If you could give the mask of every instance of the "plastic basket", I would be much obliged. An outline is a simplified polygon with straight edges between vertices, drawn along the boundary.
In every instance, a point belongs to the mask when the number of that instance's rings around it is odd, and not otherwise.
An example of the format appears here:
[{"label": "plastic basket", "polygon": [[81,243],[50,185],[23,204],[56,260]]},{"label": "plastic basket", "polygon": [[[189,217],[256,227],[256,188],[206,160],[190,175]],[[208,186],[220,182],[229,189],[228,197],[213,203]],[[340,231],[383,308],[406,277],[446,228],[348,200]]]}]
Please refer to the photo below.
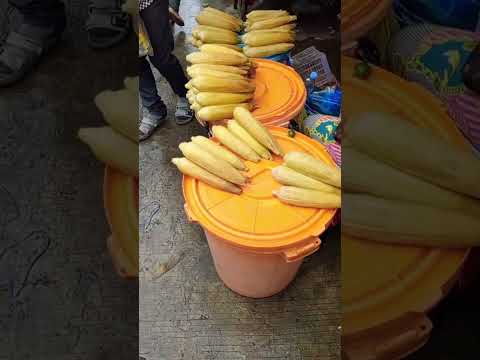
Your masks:
[{"label": "plastic basket", "polygon": [[314,83],[315,86],[320,88],[328,84],[336,83],[337,81],[330,68],[326,54],[317,50],[313,45],[292,57],[292,65],[305,81],[309,77],[312,72],[317,72],[318,76]]}]

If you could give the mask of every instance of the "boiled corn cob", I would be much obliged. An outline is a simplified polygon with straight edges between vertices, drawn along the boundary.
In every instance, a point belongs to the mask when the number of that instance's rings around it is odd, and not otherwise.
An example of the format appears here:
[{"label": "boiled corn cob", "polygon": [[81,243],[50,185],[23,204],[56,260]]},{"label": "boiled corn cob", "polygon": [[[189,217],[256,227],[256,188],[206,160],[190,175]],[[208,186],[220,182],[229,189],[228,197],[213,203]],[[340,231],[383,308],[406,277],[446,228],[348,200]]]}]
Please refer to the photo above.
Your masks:
[{"label": "boiled corn cob", "polygon": [[265,29],[255,30],[248,32],[248,34],[254,33],[273,32],[293,32],[293,31],[296,27],[296,23],[291,23],[269,29]]},{"label": "boiled corn cob", "polygon": [[281,16],[288,16],[289,14],[287,11],[283,10],[253,10],[246,15],[247,21],[251,21],[252,22],[267,19],[269,19]]},{"label": "boiled corn cob", "polygon": [[[465,150],[449,143],[431,133],[393,115],[387,115],[376,113],[366,113],[358,119],[347,123],[345,135],[352,144],[361,151],[400,170],[423,179],[436,185],[478,198],[480,198],[480,161],[473,151]],[[420,150],[412,153],[412,144],[417,144]]]},{"label": "boiled corn cob", "polygon": [[210,30],[198,30],[193,33],[194,37],[201,41],[205,44],[212,44],[219,43],[230,44],[234,45],[239,43],[239,40],[237,34],[233,32],[230,34],[223,32],[216,31]]},{"label": "boiled corn cob", "polygon": [[277,44],[262,46],[253,47],[249,46],[245,46],[243,49],[245,55],[249,57],[256,58],[261,58],[271,56],[290,51],[294,47],[294,43],[281,43]]},{"label": "boiled corn cob", "polygon": [[330,193],[340,194],[340,189],[307,176],[290,168],[286,166],[278,166],[272,170],[272,175],[274,179],[283,185],[291,186],[308,189],[320,191]]},{"label": "boiled corn cob", "polygon": [[355,194],[345,193],[344,198],[344,205],[342,209],[342,232],[373,241],[406,245],[458,248],[467,248],[480,245],[480,222],[473,216],[456,211],[443,209],[417,204],[395,200],[389,200],[362,194]]},{"label": "boiled corn cob", "polygon": [[210,7],[206,7],[202,12],[203,13],[209,14],[214,16],[229,23],[233,26],[238,28],[241,29],[243,22],[239,19],[232,16],[222,11]]},{"label": "boiled corn cob", "polygon": [[252,105],[249,103],[243,103],[239,104],[235,104],[215,105],[202,107],[197,113],[197,118],[200,120],[210,122],[225,120],[230,118],[233,116],[233,112],[235,108],[240,107],[247,109],[251,109]]},{"label": "boiled corn cob", "polygon": [[244,75],[232,73],[205,69],[207,70],[192,70],[187,69],[187,72],[190,77],[194,78],[198,76],[204,76],[221,78],[226,79],[233,81],[238,80],[249,80]]},{"label": "boiled corn cob", "polygon": [[187,159],[185,158],[174,158],[170,161],[184,174],[190,176],[206,183],[218,189],[237,194],[241,194],[241,189],[233,184],[211,173]]},{"label": "boiled corn cob", "polygon": [[288,16],[282,16],[256,21],[252,23],[247,23],[246,31],[250,31],[264,29],[269,29],[284,25],[293,22],[297,20],[297,16],[290,16],[286,15]]},{"label": "boiled corn cob", "polygon": [[138,95],[134,95],[130,90],[124,89],[125,90],[111,91],[103,91],[95,97],[95,104],[103,114],[104,118],[113,128],[133,141],[138,143],[138,120],[139,116],[138,109]]},{"label": "boiled corn cob", "polygon": [[196,33],[197,35],[199,31],[205,31],[203,30],[211,31],[220,32],[231,35],[233,34],[234,36],[236,33],[236,32],[229,30],[224,29],[216,27],[201,25],[196,25],[192,30],[192,35],[197,38]]},{"label": "boiled corn cob", "polygon": [[238,31],[241,29],[241,25],[227,19],[220,17],[212,12],[206,11],[202,11],[196,18],[197,24],[203,25],[221,28],[233,31]]},{"label": "boiled corn cob", "polygon": [[237,169],[243,171],[247,170],[246,166],[242,160],[230,151],[211,140],[205,137],[201,136],[195,136],[191,138],[192,142],[200,146],[213,155],[224,160],[229,163]]},{"label": "boiled corn cob", "polygon": [[93,128],[81,128],[78,132],[78,137],[89,146],[97,158],[111,167],[131,176],[138,177],[138,144],[130,140],[126,137],[117,132],[110,127],[97,127]]},{"label": "boiled corn cob", "polygon": [[226,128],[222,126],[213,126],[212,131],[213,135],[225,146],[232,151],[245,159],[255,162],[260,161],[260,157],[256,154],[254,150],[252,149],[245,143],[233,134]]},{"label": "boiled corn cob", "polygon": [[272,158],[271,154],[270,154],[269,150],[262,145],[249,134],[236,120],[229,120],[227,126],[228,130],[236,136],[245,143],[264,159],[271,160]]},{"label": "boiled corn cob", "polygon": [[124,84],[126,89],[130,91],[130,92],[134,94],[134,96],[138,96],[139,90],[139,78],[138,76],[136,77],[126,77],[124,80]]},{"label": "boiled corn cob", "polygon": [[234,66],[221,65],[207,64],[196,64],[188,67],[187,66],[187,71],[191,70],[195,71],[202,70],[207,70],[205,69],[212,70],[226,72],[234,73],[243,75],[247,75],[248,74],[248,70],[240,67]]},{"label": "boiled corn cob", "polygon": [[341,194],[339,193],[324,192],[320,191],[302,188],[290,186],[281,186],[279,190],[274,190],[273,193],[279,200],[288,204],[303,207],[309,207],[329,209],[341,208]]},{"label": "boiled corn cob", "polygon": [[185,157],[197,165],[211,173],[225,180],[238,185],[244,185],[246,179],[240,172],[227,162],[213,155],[199,146],[193,143],[186,143],[184,142],[179,145],[179,148]]},{"label": "boiled corn cob", "polygon": [[342,176],[342,185],[345,190],[354,193],[366,193],[371,195],[393,200],[397,200],[416,203],[434,207],[456,210],[476,216],[480,216],[480,201],[468,196],[443,188],[401,171],[384,163],[377,161],[353,148],[349,147],[344,151],[345,162],[349,164],[344,170]]},{"label": "boiled corn cob", "polygon": [[202,108],[202,106],[196,102],[194,102],[196,101],[192,102],[190,108],[196,112],[199,112]]},{"label": "boiled corn cob", "polygon": [[341,187],[341,171],[336,166],[328,165],[322,161],[308,154],[300,152],[289,152],[284,158],[285,163],[288,167],[313,178],[339,188]]},{"label": "boiled corn cob", "polygon": [[207,7],[203,10],[209,12],[210,12],[217,15],[218,16],[229,20],[230,21],[239,25],[242,25],[242,21],[238,18],[232,15],[225,12],[212,7]]},{"label": "boiled corn cob", "polygon": [[248,101],[253,98],[253,93],[232,93],[210,92],[201,92],[195,96],[195,100],[202,106],[221,105],[228,104],[243,103]]},{"label": "boiled corn cob", "polygon": [[220,54],[227,54],[238,57],[246,62],[248,62],[248,60],[245,55],[238,51],[224,46],[225,45],[209,44],[205,44],[200,47],[201,52]]},{"label": "boiled corn cob", "polygon": [[195,64],[206,64],[229,65],[244,65],[248,64],[248,60],[243,59],[236,55],[228,54],[215,54],[203,52],[195,52],[186,56],[186,60],[190,63]]},{"label": "boiled corn cob", "polygon": [[261,46],[277,44],[282,43],[293,43],[295,39],[295,36],[293,32],[258,32],[252,31],[254,32],[250,32],[243,36],[243,42],[250,47],[257,47]]},{"label": "boiled corn cob", "polygon": [[201,92],[218,92],[251,93],[255,91],[255,87],[254,83],[247,80],[238,80],[232,81],[229,79],[225,79],[216,77],[206,76],[197,76],[190,81],[192,87],[196,88]]},{"label": "boiled corn cob", "polygon": [[257,120],[254,117],[248,110],[241,108],[235,108],[233,115],[235,120],[246,130],[261,144],[273,152],[274,154],[283,156],[283,151],[276,140],[264,126]]}]

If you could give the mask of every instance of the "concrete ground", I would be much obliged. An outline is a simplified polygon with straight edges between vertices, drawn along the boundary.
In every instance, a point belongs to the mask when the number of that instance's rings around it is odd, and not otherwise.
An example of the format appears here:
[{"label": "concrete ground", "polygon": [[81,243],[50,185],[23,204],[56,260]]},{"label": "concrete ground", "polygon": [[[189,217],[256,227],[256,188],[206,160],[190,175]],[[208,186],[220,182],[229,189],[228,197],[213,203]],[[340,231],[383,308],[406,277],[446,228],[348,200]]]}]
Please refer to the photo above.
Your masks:
[{"label": "concrete ground", "polygon": [[[69,27],[63,43],[50,53],[30,76],[16,86],[0,90],[0,333],[0,360],[48,359],[53,360],[131,360],[137,358],[138,311],[137,282],[121,280],[116,274],[106,247],[106,238],[110,231],[104,215],[102,188],[104,167],[75,135],[80,127],[105,125],[93,102],[94,96],[101,90],[121,87],[124,76],[136,74],[138,57],[137,40],[133,35],[119,46],[107,51],[93,51],[88,48],[84,26],[87,12],[86,1],[67,1]],[[7,2],[3,0],[0,4],[0,41],[4,38],[11,23],[15,24],[18,18],[15,13],[7,12]]]},{"label": "concrete ground", "polygon": [[[180,155],[177,145],[195,135],[206,133],[195,121],[185,126],[176,126],[173,117],[176,99],[165,80],[159,78],[158,89],[168,108],[170,114],[166,124],[147,141],[140,146],[140,244],[141,266],[140,289],[140,355],[149,360],[204,359],[247,359],[251,360],[268,359],[340,359],[340,242],[338,228],[321,237],[324,242],[320,251],[307,258],[296,279],[286,291],[272,298],[257,300],[243,298],[226,288],[216,274],[204,234],[200,226],[188,222],[184,213],[180,174],[170,163],[170,159]],[[319,50],[328,49],[332,67],[338,73],[339,67],[335,47],[335,34],[331,34],[327,21],[316,27],[306,22],[312,32],[299,31],[299,49],[312,44],[317,45]],[[201,0],[183,0],[180,12],[186,22],[185,28],[177,28],[175,53],[184,66],[186,54],[195,50],[184,42],[195,23],[194,17],[201,10]],[[214,1],[213,5],[221,7],[224,1]]]}]

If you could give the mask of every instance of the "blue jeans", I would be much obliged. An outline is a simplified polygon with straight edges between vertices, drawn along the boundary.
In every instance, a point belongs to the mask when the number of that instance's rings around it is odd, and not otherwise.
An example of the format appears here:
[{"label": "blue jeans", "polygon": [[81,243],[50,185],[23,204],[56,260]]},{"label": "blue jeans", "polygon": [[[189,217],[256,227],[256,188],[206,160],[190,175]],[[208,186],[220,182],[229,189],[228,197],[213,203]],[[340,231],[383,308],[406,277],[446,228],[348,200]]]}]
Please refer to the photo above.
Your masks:
[{"label": "blue jeans", "polygon": [[139,90],[142,102],[143,107],[147,109],[151,116],[156,119],[161,119],[165,117],[167,113],[167,109],[161,98],[158,94],[155,78],[149,63],[145,57],[139,59],[140,61],[139,82]]}]

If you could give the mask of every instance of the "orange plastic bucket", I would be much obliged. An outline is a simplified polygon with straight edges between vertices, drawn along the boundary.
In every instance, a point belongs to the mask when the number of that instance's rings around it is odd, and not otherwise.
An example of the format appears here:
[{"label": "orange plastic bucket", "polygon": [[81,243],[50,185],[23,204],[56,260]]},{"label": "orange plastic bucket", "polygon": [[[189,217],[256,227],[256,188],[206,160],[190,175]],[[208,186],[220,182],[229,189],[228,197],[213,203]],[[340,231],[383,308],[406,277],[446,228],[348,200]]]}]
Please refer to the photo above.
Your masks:
[{"label": "orange plastic bucket", "polygon": [[341,31],[342,51],[350,50],[356,46],[355,41],[359,38],[365,35],[377,25],[386,16],[392,5],[393,0],[343,0],[341,6]]},{"label": "orange plastic bucket", "polygon": [[107,166],[105,170],[103,189],[104,205],[105,213],[110,227],[111,233],[107,240],[107,244],[115,266],[120,275],[126,277],[137,277],[139,265],[139,227],[138,216],[139,212],[138,203],[138,179],[121,173]]},{"label": "orange plastic bucket", "polygon": [[[342,293],[343,315],[342,325],[343,337],[343,351],[348,359],[400,359],[420,347],[427,341],[432,325],[426,314],[445,297],[458,276],[469,250],[452,250],[383,244],[342,234]],[[354,77],[354,68],[358,61],[344,56],[342,60],[342,86],[345,95],[343,99],[342,112],[346,119],[355,119],[357,114],[371,111],[395,114],[421,127],[426,128],[446,140],[468,148],[468,144],[446,112],[440,102],[424,89],[380,68],[374,67],[368,79],[362,80]]]},{"label": "orange plastic bucket", "polygon": [[[205,232],[218,275],[230,289],[242,295],[254,298],[259,298],[271,296],[283,290],[294,278],[304,258],[318,250],[320,245],[319,237],[331,222],[337,211],[329,209],[302,208],[284,204],[272,195],[272,191],[282,186],[272,178],[271,170],[283,162],[281,157],[275,156],[272,161],[262,160],[258,163],[245,162],[249,169],[246,175],[249,179],[248,185],[244,186],[242,194],[236,195],[219,190],[188,176],[183,176],[183,192],[185,200],[185,210],[190,221],[199,223]],[[317,142],[299,133],[293,138],[289,137],[287,128],[271,127],[270,130],[285,151],[304,151],[334,166],[333,161],[327,151]]]},{"label": "orange plastic bucket", "polygon": [[269,60],[263,59],[255,59],[257,66],[254,81],[256,85],[256,90],[254,96],[254,100],[256,108],[253,112],[254,116],[265,125],[272,126],[287,127],[290,120],[297,118],[302,111],[306,102],[307,94],[303,79],[300,76],[293,68],[283,64]]}]

